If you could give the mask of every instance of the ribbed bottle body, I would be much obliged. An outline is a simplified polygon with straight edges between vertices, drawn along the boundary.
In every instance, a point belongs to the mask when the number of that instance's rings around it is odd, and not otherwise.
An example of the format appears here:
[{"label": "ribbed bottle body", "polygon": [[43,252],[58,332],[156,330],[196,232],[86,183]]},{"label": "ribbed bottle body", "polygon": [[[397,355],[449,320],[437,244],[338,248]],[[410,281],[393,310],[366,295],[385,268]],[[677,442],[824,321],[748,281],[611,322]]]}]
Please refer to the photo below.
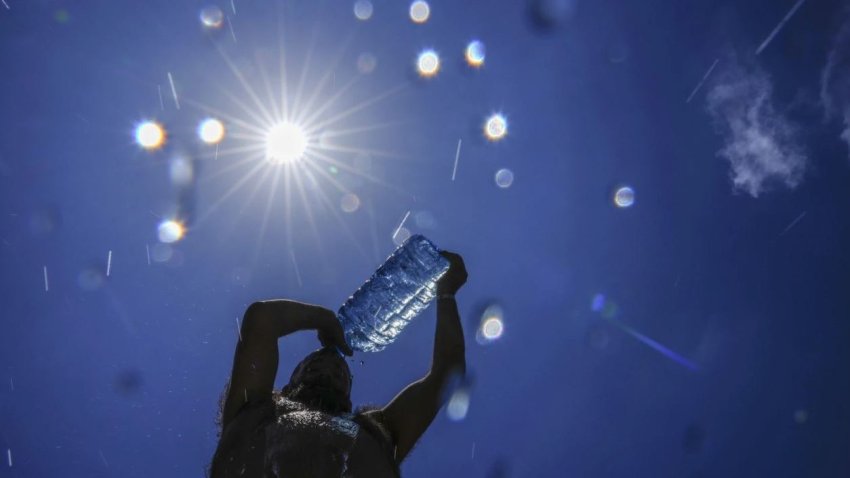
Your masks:
[{"label": "ribbed bottle body", "polygon": [[413,235],[391,254],[372,276],[343,304],[338,313],[338,317],[342,324],[348,344],[355,350],[374,352],[381,350],[394,341],[408,323],[427,307],[436,294],[436,281],[449,269],[449,262],[429,240],[421,235]]}]

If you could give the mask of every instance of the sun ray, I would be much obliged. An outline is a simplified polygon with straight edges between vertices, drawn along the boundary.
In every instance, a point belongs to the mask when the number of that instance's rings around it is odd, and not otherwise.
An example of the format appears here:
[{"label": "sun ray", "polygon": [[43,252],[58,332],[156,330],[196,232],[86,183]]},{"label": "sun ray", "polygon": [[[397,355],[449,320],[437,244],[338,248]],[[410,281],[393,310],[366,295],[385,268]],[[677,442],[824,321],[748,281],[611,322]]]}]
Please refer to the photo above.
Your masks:
[{"label": "sun ray", "polygon": [[221,46],[217,46],[218,51],[231,71],[236,77],[246,92],[253,101],[266,123],[270,124],[274,122],[274,118],[270,114],[245,78],[243,74],[224,51]]},{"label": "sun ray", "polygon": [[[304,124],[311,124],[316,120],[341,97],[360,79],[358,76],[354,76],[346,82],[338,91],[307,117],[298,119],[297,122]],[[305,116],[310,108],[306,107],[303,109]],[[312,106],[312,98],[311,100],[311,104],[307,106]]]},{"label": "sun ray", "polygon": [[410,158],[410,156],[404,153],[400,153],[396,152],[373,149],[354,147],[348,147],[340,145],[329,145],[322,148],[324,150],[328,152],[348,153],[359,154],[366,154],[377,157],[397,159],[400,158]]},{"label": "sun ray", "polygon": [[304,206],[303,210],[307,213],[309,224],[315,238],[315,242],[319,250],[320,256],[324,256],[324,248],[322,244],[321,237],[316,224],[312,209],[304,191],[304,187],[301,181],[296,180],[295,183],[300,197]]},{"label": "sun ray", "polygon": [[401,84],[371,98],[336,115],[323,121],[311,126],[315,129],[321,129],[327,126],[342,120],[363,109],[388,98],[401,91],[407,88],[406,84]]},{"label": "sun ray", "polygon": [[259,74],[261,79],[267,96],[270,101],[267,102],[271,105],[273,118],[282,118],[282,113],[278,108],[277,102],[275,101],[268,75],[264,66],[266,62],[261,58],[258,50],[255,54],[255,59],[258,66]]},{"label": "sun ray", "polygon": [[[350,239],[356,246],[358,250],[367,261],[368,259],[368,255],[353,233],[348,225],[339,213],[337,205],[328,198],[324,190],[319,189],[319,193],[322,200],[326,206],[332,213]],[[328,173],[317,166],[304,163],[309,167],[316,169],[320,174],[328,179],[331,183],[335,185],[340,192],[349,192],[349,190],[339,183],[335,178],[331,177]]]},{"label": "sun ray", "polygon": [[301,96],[303,92],[304,85],[306,82],[307,74],[309,70],[316,41],[317,33],[318,29],[314,26],[311,39],[307,51],[301,71],[301,75],[296,89],[293,101],[293,111],[296,112],[300,111]]},{"label": "sun ray", "polygon": [[[402,121],[397,121],[381,123],[350,128],[330,131],[324,134],[329,138],[336,138],[351,135],[370,132],[397,127],[412,123],[409,119]],[[308,132],[312,134],[313,130]]]},{"label": "sun ray", "polygon": [[[198,182],[202,184],[207,183],[238,169],[250,163],[258,162],[256,157],[248,156],[246,158],[240,159],[233,163],[223,167],[219,170],[210,174],[206,174],[198,179]],[[253,173],[253,168],[250,172]]]},{"label": "sun ray", "polygon": [[286,52],[284,36],[285,24],[284,19],[282,16],[281,10],[278,10],[278,27],[280,30],[278,37],[279,61],[280,103],[280,110],[283,118],[289,118],[288,103],[288,95],[287,86],[288,82],[286,64]]},{"label": "sun ray", "polygon": [[266,230],[274,201],[277,191],[277,187],[281,172],[284,168],[275,168],[275,170],[269,190],[268,195],[259,233],[257,236],[257,242],[255,246],[254,256],[252,262],[252,266],[256,266],[261,251],[265,236]]},{"label": "sun ray", "polygon": [[388,189],[407,197],[412,197],[410,192],[394,185],[386,182],[376,177],[360,171],[340,161],[316,151],[312,153],[320,159],[341,169],[361,177],[367,179]]},{"label": "sun ray", "polygon": [[[302,115],[311,110],[316,100],[323,92],[329,79],[335,77],[335,70],[344,56],[354,37],[353,31],[347,37],[338,50],[335,56],[324,74],[316,85],[312,93],[304,106],[299,109],[302,114],[296,117],[295,121],[302,124],[309,124],[312,120],[305,120]],[[353,81],[349,81],[345,88],[346,90]],[[355,76],[351,79],[356,80],[359,76]],[[333,97],[334,99],[340,95],[338,94]]]},{"label": "sun ray", "polygon": [[[263,129],[259,127],[256,123],[250,123],[236,116],[227,113],[223,111],[209,106],[190,98],[184,97],[184,103],[188,104],[198,109],[207,114],[217,117],[230,125],[236,125],[249,130],[256,131],[258,135],[263,134]],[[231,100],[237,103],[240,108],[252,115],[250,108],[228,92],[224,90],[223,94],[227,96]]]},{"label": "sun ray", "polygon": [[210,205],[206,212],[195,221],[195,227],[197,227],[201,224],[227,199],[238,190],[246,183],[253,178],[253,176],[263,169],[266,165],[259,161],[258,164],[250,171],[241,178],[223,195]]}]

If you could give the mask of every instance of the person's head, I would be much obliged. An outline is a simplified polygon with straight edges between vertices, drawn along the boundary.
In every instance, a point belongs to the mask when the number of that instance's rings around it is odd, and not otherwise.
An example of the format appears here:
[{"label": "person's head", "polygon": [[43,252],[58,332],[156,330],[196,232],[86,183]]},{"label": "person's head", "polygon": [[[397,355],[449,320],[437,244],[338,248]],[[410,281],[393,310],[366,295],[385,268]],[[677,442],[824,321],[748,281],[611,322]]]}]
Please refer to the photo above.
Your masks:
[{"label": "person's head", "polygon": [[283,387],[281,394],[285,397],[304,404],[312,408],[333,414],[350,413],[352,409],[350,397],[352,378],[348,365],[342,356],[333,347],[325,347],[310,354],[295,367],[288,384]]}]

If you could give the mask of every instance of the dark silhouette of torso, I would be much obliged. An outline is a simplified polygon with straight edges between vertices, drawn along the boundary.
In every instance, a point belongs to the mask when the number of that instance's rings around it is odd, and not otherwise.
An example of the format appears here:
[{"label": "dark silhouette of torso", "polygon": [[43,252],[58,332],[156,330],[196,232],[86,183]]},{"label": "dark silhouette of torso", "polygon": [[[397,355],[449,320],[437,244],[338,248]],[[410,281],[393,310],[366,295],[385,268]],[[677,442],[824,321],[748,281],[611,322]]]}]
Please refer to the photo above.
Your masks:
[{"label": "dark silhouette of torso", "polygon": [[333,415],[309,408],[299,403],[277,395],[272,400],[247,405],[223,431],[212,469],[212,478],[238,477],[247,478],[323,478],[327,477],[340,478],[396,478],[400,476],[393,459],[392,441],[381,423],[379,410],[362,409],[354,414]]}]

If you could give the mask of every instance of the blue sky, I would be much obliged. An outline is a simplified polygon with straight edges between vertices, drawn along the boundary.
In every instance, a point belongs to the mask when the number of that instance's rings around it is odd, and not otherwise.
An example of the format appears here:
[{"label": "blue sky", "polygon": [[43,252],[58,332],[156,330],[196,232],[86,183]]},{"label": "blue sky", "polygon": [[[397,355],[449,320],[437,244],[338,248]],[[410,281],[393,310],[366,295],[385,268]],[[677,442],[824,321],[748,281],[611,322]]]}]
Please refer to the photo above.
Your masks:
[{"label": "blue sky", "polygon": [[[551,25],[540,25],[526,1],[431,1],[427,23],[412,23],[406,2],[374,0],[371,18],[359,21],[349,1],[75,2],[6,0],[0,9],[0,285],[4,306],[0,339],[0,476],[199,476],[214,450],[216,402],[230,371],[241,312],[254,300],[284,297],[338,308],[408,233],[421,233],[465,258],[470,277],[459,298],[473,392],[465,420],[452,421],[442,412],[403,467],[404,476],[671,476],[846,476],[850,471],[850,393],[847,320],[850,223],[845,197],[850,178],[850,16],[840,0],[804,1],[765,47],[760,48],[798,1],[558,1]],[[435,317],[431,307],[386,351],[353,357],[354,402],[382,404],[428,369]],[[308,157],[297,167],[266,162],[262,134],[282,116],[283,99],[310,133]],[[282,339],[279,386],[299,359],[318,345],[307,333]],[[483,346],[474,339],[485,308],[495,303],[504,310],[502,338]],[[134,128],[145,119],[159,122],[168,134],[163,147],[149,152],[135,143]],[[227,132],[218,148],[199,142],[195,128],[208,115],[221,119]],[[416,57],[428,48],[440,54],[442,68],[430,79],[416,74]],[[483,123],[493,113],[505,115],[509,132],[500,142],[483,137]],[[472,68],[462,59],[465,46],[476,38],[487,46],[484,67]],[[157,227],[171,218],[186,224],[185,238],[162,244]],[[208,5],[221,8],[222,27],[204,29],[198,14]],[[628,209],[615,206],[614,193],[622,186],[634,188],[635,202]],[[504,168],[514,175],[508,188],[497,185],[495,175]],[[193,174],[175,183],[174,169],[188,165]]]}]

